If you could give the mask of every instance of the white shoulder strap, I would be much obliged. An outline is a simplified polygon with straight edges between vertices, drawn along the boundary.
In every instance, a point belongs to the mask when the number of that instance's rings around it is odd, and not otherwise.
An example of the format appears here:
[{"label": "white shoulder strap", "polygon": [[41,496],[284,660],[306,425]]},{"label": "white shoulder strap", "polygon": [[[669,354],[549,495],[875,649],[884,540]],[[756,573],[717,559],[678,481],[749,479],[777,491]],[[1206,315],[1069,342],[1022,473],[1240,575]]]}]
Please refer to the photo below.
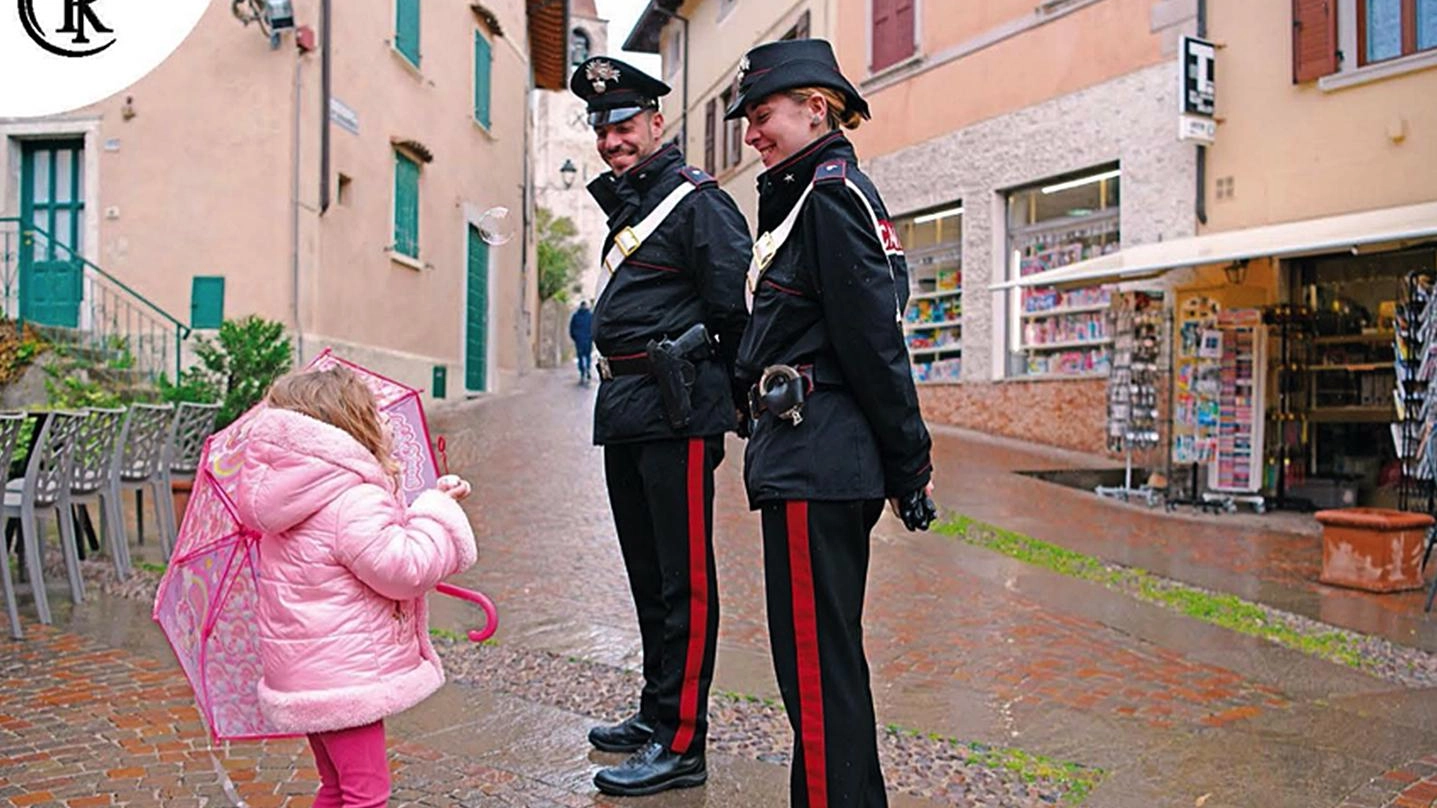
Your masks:
[{"label": "white shoulder strap", "polygon": [[[761,234],[754,244],[753,255],[748,274],[748,282],[746,286],[746,300],[749,310],[752,311],[753,299],[763,275],[778,251],[790,236],[798,220],[802,207],[814,188],[812,181],[805,189],[785,219],[771,231]],[[892,245],[874,209],[861,189],[850,180],[844,179],[845,185],[862,203],[868,214],[875,234],[887,255],[899,252]],[[892,278],[891,264],[888,270]]]},{"label": "white shoulder strap", "polygon": [[596,301],[602,294],[607,284],[624,260],[637,251],[642,245],[663,223],[683,199],[696,190],[696,186],[689,182],[683,182],[667,195],[655,209],[635,226],[624,228],[617,233],[612,246],[603,259],[602,265],[605,272],[601,273],[594,297]]}]

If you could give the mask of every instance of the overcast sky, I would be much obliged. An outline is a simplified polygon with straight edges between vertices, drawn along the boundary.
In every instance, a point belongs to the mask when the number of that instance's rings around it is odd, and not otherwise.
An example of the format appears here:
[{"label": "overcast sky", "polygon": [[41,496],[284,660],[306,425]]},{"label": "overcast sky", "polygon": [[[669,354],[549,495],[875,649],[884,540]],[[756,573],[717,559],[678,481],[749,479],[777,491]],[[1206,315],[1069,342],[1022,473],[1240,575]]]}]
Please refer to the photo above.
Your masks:
[{"label": "overcast sky", "polygon": [[606,18],[609,22],[610,53],[657,77],[662,65],[657,55],[631,53],[618,51],[622,44],[627,38],[637,18],[647,5],[648,0],[596,0],[596,6],[601,17]]}]

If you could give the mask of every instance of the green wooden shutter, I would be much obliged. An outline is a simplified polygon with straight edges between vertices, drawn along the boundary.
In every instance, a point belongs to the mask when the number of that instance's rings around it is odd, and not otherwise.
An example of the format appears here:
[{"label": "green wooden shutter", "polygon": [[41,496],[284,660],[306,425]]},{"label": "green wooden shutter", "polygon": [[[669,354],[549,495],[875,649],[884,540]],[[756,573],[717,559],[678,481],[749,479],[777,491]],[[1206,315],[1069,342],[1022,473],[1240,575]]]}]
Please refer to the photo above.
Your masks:
[{"label": "green wooden shutter", "polygon": [[475,64],[474,71],[474,119],[487,129],[490,125],[490,92],[492,59],[490,43],[476,30],[474,53]]},{"label": "green wooden shutter", "polygon": [[218,329],[223,321],[225,286],[225,278],[221,276],[195,276],[192,280],[191,307],[191,327],[197,329]]},{"label": "green wooden shutter", "polygon": [[396,49],[417,67],[420,63],[420,0],[395,0],[397,13],[395,41]]},{"label": "green wooden shutter", "polygon": [[487,328],[489,250],[476,227],[470,225],[468,229],[466,293],[465,368],[465,389],[474,392],[486,391],[487,385]]},{"label": "green wooden shutter", "polygon": [[401,153],[396,151],[394,201],[394,248],[396,252],[414,258],[419,258],[419,164]]}]

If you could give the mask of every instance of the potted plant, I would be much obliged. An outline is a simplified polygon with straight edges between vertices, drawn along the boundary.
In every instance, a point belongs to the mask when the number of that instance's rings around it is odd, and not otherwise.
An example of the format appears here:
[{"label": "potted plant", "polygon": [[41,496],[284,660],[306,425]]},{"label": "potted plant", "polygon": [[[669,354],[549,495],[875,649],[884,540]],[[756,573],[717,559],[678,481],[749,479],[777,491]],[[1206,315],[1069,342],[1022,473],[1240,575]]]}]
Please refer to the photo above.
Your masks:
[{"label": "potted plant", "polygon": [[[194,346],[197,362],[182,372],[175,383],[161,375],[159,385],[161,400],[171,403],[190,402],[220,404],[214,429],[222,429],[260,401],[274,380],[293,368],[293,349],[281,323],[251,315],[238,320],[224,320],[215,337],[198,337]],[[176,516],[182,521],[192,486],[192,479],[176,478],[171,481]]]}]

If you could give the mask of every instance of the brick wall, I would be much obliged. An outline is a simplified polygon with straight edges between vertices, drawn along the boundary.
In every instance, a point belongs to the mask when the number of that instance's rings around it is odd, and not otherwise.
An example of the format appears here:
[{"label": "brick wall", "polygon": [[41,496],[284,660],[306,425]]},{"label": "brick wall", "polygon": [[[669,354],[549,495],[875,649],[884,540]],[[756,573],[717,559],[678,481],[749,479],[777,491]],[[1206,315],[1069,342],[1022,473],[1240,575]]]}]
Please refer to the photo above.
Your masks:
[{"label": "brick wall", "polygon": [[920,401],[925,419],[930,423],[951,425],[1091,453],[1105,453],[1106,405],[1106,379],[1085,379],[1072,381],[1022,381],[988,382],[919,386]]}]

